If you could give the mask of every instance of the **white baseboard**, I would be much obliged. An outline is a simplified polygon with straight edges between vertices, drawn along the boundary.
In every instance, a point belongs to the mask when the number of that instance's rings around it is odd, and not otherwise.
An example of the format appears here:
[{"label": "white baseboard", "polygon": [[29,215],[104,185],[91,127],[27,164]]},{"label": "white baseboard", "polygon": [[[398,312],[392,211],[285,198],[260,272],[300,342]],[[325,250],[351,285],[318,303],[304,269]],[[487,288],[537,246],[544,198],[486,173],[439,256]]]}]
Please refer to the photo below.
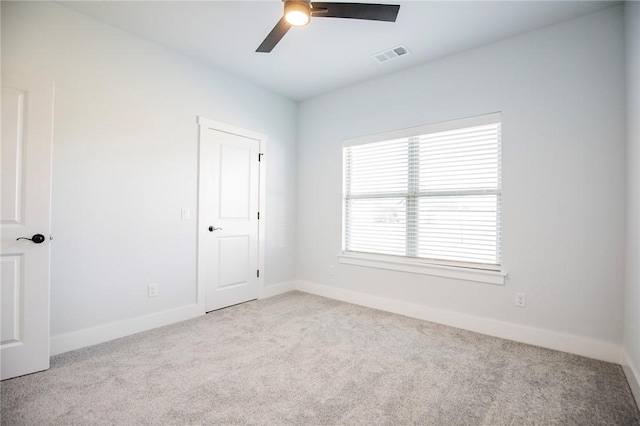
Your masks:
[{"label": "white baseboard", "polygon": [[[622,365],[636,401],[640,407],[640,376],[627,354],[621,346],[614,344],[562,333],[474,316],[456,312],[438,309],[414,303],[381,297],[306,281],[289,281],[263,287],[258,298],[262,299],[297,290],[329,298],[411,317],[506,339],[579,355]],[[93,345],[204,315],[203,305],[193,304],[174,309],[53,336],[50,340],[51,356]]]},{"label": "white baseboard", "polygon": [[[204,305],[193,304],[170,310],[93,327],[54,336],[50,338],[50,350],[52,356],[74,350],[145,331],[204,315]],[[267,298],[295,290],[296,281],[288,281],[266,286],[261,289],[259,295],[260,299]]]},{"label": "white baseboard", "polygon": [[287,282],[282,282],[270,285],[265,285],[260,292],[259,299],[269,298],[277,295],[289,292],[295,290],[296,285],[296,281],[285,281]]},{"label": "white baseboard", "polygon": [[438,309],[414,303],[393,299],[386,298],[305,281],[296,281],[296,289],[305,292],[325,297],[407,316],[510,340],[570,353],[617,364],[621,364],[622,349],[620,345],[557,332],[474,316],[457,312]]},{"label": "white baseboard", "polygon": [[52,356],[74,350],[134,334],[178,322],[204,315],[204,305],[194,304],[169,310],[129,319],[119,321],[54,336],[50,338],[50,350]]},{"label": "white baseboard", "polygon": [[640,376],[637,369],[636,369],[627,352],[623,349],[623,358],[622,366],[637,404],[640,408]]}]

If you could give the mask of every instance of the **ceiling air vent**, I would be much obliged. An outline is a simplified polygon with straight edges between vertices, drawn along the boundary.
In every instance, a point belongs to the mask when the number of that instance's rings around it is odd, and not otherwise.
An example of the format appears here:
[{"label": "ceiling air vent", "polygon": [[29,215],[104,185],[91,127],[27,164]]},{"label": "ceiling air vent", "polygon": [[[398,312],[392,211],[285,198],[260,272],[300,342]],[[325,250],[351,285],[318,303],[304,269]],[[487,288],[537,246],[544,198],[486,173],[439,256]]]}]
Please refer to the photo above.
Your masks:
[{"label": "ceiling air vent", "polygon": [[380,63],[386,62],[393,59],[409,54],[411,52],[404,46],[401,45],[390,49],[373,55],[373,58]]}]

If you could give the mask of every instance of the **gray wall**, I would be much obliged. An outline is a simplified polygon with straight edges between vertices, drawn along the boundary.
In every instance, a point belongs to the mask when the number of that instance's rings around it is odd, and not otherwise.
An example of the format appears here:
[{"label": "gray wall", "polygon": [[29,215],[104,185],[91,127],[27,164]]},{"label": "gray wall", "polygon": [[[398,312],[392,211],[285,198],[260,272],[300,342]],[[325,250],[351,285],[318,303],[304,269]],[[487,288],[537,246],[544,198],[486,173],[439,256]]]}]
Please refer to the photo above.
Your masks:
[{"label": "gray wall", "polygon": [[631,384],[637,400],[640,401],[640,389],[638,385],[640,369],[640,2],[626,2],[625,7],[626,48],[627,68],[627,150],[628,179],[627,202],[627,269],[625,303],[624,346],[630,366],[634,372],[636,382]]},{"label": "gray wall", "polygon": [[[266,235],[266,285],[294,279],[296,126],[297,104],[256,86],[52,3],[2,3],[2,67],[42,74],[56,81],[54,129],[52,227],[51,336],[196,303],[196,219],[197,209],[198,115],[269,135],[268,144]],[[147,298],[147,283],[159,283],[159,297]],[[180,208],[190,207],[193,220],[181,221]]]},{"label": "gray wall", "polygon": [[[622,340],[625,236],[625,89],[623,9],[618,7],[483,47],[305,101],[300,104],[298,162],[298,216],[297,279],[466,314],[619,344]],[[341,147],[345,139],[502,110],[503,130],[503,239],[502,248],[504,269],[509,273],[506,285],[502,286],[338,264],[337,255],[341,247]],[[515,292],[527,293],[527,308],[514,307]],[[336,265],[336,276],[328,275],[331,264]]]}]

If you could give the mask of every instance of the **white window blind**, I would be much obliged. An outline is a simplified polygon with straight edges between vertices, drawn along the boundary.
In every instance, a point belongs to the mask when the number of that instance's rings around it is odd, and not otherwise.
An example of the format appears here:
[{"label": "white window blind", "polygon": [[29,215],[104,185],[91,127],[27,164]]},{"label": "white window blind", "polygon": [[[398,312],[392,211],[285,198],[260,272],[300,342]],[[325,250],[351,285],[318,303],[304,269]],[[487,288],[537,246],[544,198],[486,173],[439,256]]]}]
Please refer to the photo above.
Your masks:
[{"label": "white window blind", "polygon": [[432,260],[439,263],[476,267],[500,265],[501,127],[499,119],[491,118],[480,125],[468,125],[469,121],[447,122],[447,130],[430,132],[402,138],[346,146],[343,153],[344,167],[344,221],[343,249],[347,252],[372,253]]}]

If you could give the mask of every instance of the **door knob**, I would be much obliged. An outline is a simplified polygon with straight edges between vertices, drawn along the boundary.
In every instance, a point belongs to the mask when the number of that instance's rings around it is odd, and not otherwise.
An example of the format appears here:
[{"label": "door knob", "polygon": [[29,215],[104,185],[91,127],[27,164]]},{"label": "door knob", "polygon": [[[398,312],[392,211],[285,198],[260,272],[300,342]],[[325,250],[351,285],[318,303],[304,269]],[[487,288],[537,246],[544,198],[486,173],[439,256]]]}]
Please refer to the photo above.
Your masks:
[{"label": "door knob", "polygon": [[222,230],[222,228],[217,228],[213,226],[211,226],[207,229],[211,232],[218,230]]},{"label": "door knob", "polygon": [[30,238],[24,237],[20,237],[15,240],[17,241],[23,239],[31,241],[37,244],[39,244],[45,241],[45,239],[44,235],[40,234],[35,234]]}]

